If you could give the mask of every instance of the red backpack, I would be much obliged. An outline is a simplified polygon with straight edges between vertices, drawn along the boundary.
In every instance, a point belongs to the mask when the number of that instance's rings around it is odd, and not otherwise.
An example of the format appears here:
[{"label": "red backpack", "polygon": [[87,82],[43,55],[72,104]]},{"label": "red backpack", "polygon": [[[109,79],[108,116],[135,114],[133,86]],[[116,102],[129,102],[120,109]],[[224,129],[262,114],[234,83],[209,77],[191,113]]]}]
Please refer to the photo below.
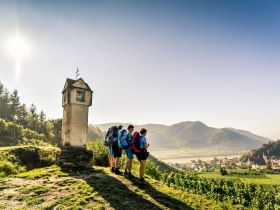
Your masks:
[{"label": "red backpack", "polygon": [[142,151],[143,151],[140,147],[140,143],[141,137],[140,133],[136,131],[137,132],[134,132],[132,137],[131,144],[131,149],[133,154],[136,154]]}]

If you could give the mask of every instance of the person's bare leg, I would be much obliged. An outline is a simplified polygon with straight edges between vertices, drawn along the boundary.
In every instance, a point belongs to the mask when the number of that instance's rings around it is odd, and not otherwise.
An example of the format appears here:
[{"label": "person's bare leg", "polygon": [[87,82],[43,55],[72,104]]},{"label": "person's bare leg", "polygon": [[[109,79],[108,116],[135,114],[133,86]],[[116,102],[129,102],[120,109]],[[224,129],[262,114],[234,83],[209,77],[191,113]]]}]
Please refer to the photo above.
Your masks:
[{"label": "person's bare leg", "polygon": [[126,170],[129,171],[129,163],[130,159],[129,159],[126,164]]},{"label": "person's bare leg", "polygon": [[145,172],[145,170],[146,160],[141,160],[140,163],[140,179],[143,178],[144,178]]},{"label": "person's bare leg", "polygon": [[113,160],[113,156],[111,154],[109,157],[109,164],[110,168],[114,167]]},{"label": "person's bare leg", "polygon": [[116,170],[118,167],[119,159],[117,156],[115,159],[114,157],[114,164]]},{"label": "person's bare leg", "polygon": [[131,173],[132,167],[132,165],[133,159],[129,159],[127,163],[127,169],[129,173]]}]

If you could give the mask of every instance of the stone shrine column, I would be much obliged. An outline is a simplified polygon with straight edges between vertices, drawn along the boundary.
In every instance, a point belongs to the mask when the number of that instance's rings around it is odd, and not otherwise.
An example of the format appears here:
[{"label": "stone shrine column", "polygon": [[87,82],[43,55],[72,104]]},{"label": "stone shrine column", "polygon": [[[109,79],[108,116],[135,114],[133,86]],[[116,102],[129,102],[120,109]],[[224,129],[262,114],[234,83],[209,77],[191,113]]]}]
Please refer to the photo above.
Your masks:
[{"label": "stone shrine column", "polygon": [[82,78],[76,79],[78,80],[67,79],[62,92],[63,96],[62,100],[63,112],[62,130],[61,139],[61,154],[57,157],[57,161],[59,165],[63,167],[80,168],[91,168],[93,164],[92,157],[93,159],[93,155],[92,151],[86,150],[87,141],[88,119],[88,109],[92,104],[92,94],[93,92],[88,85]]}]

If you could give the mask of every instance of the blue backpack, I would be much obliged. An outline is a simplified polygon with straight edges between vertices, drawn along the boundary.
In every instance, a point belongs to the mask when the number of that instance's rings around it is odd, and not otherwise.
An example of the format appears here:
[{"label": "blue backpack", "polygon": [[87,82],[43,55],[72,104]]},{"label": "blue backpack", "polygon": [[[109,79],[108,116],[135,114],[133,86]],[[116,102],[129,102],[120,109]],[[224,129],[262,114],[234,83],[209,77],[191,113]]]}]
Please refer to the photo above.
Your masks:
[{"label": "blue backpack", "polygon": [[123,129],[119,131],[118,134],[118,147],[121,149],[127,149],[129,148],[129,144],[127,142],[127,131],[124,129]]},{"label": "blue backpack", "polygon": [[104,137],[104,144],[105,146],[109,146],[109,139],[108,139],[110,131],[110,127],[106,132],[106,133]]}]

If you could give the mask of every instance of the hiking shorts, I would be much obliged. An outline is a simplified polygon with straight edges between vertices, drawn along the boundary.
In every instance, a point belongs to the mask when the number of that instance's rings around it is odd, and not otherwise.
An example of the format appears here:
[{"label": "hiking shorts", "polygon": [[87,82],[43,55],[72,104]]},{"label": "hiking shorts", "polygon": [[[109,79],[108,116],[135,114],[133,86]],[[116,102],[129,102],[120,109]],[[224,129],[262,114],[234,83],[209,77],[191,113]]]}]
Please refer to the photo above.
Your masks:
[{"label": "hiking shorts", "polygon": [[149,152],[140,152],[136,154],[136,156],[138,160],[138,161],[145,160],[148,158],[149,154]]},{"label": "hiking shorts", "polygon": [[111,144],[110,146],[109,144],[109,156],[115,155],[114,154],[113,149]]},{"label": "hiking shorts", "polygon": [[120,157],[121,157],[122,153],[121,149],[117,146],[112,146],[113,154],[115,158]]},{"label": "hiking shorts", "polygon": [[131,148],[129,148],[125,150],[125,154],[126,153],[128,159],[133,159],[134,157],[133,152],[132,154]]}]

